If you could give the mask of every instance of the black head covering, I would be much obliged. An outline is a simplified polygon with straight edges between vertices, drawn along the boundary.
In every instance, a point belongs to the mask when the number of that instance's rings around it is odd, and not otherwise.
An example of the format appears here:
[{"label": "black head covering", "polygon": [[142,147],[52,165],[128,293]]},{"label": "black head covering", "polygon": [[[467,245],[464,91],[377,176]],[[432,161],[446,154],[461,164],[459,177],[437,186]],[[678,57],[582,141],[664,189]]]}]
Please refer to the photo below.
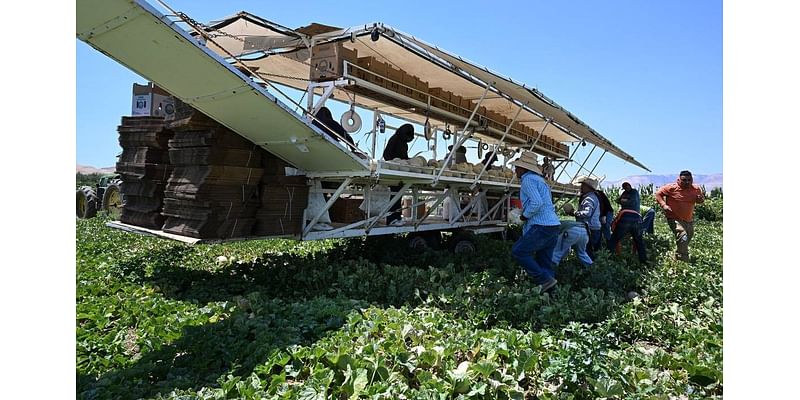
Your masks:
[{"label": "black head covering", "polygon": [[316,116],[317,118],[325,121],[326,122],[332,120],[333,120],[331,111],[326,107],[322,107],[317,113]]},{"label": "black head covering", "polygon": [[[332,138],[336,140],[342,140],[342,138],[349,143],[354,144],[353,139],[341,125],[341,124],[333,119],[331,111],[326,107],[321,107],[319,111],[315,115],[316,119],[312,123],[326,133]],[[332,133],[333,131],[340,136],[338,137]]]},{"label": "black head covering", "polygon": [[412,125],[407,123],[402,125],[397,129],[396,134],[401,136],[404,137],[406,142],[410,142],[413,141],[415,135],[414,134],[414,129]]}]

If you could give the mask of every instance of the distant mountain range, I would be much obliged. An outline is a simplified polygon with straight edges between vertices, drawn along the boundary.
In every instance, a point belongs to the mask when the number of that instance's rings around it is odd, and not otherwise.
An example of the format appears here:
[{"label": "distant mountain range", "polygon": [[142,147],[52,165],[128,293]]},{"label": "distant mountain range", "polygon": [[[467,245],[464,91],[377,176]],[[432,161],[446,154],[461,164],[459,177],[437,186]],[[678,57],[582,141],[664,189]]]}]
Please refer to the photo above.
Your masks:
[{"label": "distant mountain range", "polygon": [[97,167],[76,164],[76,173],[87,174],[93,174],[95,173],[102,174],[115,173],[115,167],[95,168]]},{"label": "distant mountain range", "polygon": [[[639,175],[629,176],[616,181],[603,181],[601,184],[602,187],[620,187],[623,182],[629,182],[634,188],[640,186],[645,186],[652,184],[656,187],[662,186],[666,184],[676,182],[678,174],[672,175]],[[710,190],[716,187],[723,188],[723,173],[717,173],[715,174],[693,174],[693,183],[700,186],[705,186],[706,190]]]}]

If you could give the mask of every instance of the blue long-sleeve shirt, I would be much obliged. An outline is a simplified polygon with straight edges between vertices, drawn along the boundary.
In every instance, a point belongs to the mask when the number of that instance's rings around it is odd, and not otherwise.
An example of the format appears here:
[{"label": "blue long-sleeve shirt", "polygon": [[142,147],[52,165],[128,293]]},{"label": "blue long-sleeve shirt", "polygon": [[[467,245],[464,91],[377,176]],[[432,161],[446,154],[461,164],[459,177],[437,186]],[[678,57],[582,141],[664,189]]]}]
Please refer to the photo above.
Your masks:
[{"label": "blue long-sleeve shirt", "polygon": [[587,223],[590,230],[597,230],[601,229],[599,204],[599,200],[597,196],[594,192],[590,192],[581,200],[578,211],[576,211],[575,216],[577,221]]},{"label": "blue long-sleeve shirt", "polygon": [[522,233],[526,233],[533,225],[554,226],[560,225],[560,221],[554,209],[551,192],[549,187],[541,176],[529,171],[524,174],[521,179],[521,183],[520,196],[522,204],[522,214],[528,219],[525,224]]},{"label": "blue long-sleeve shirt", "polygon": [[619,199],[619,203],[621,204],[621,208],[624,209],[632,210],[638,213],[640,212],[641,201],[639,192],[635,189],[631,188],[631,189],[623,192]]}]

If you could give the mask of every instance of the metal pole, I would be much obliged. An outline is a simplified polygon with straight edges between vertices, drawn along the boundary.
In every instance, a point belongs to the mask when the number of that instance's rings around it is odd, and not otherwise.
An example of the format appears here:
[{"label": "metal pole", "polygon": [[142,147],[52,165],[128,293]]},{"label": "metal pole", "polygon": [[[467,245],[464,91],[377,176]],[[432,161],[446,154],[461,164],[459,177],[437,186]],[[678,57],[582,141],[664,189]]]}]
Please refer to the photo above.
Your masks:
[{"label": "metal pole", "polygon": [[494,215],[505,202],[508,197],[509,199],[510,195],[509,194],[505,194],[490,210],[488,210],[486,214],[480,218],[479,223],[480,224],[490,216]]},{"label": "metal pole", "polygon": [[549,117],[547,120],[546,118],[546,122],[542,129],[537,136],[534,141],[529,150],[530,151],[532,151],[539,140],[543,134],[548,125],[550,124],[551,120]]},{"label": "metal pole", "polygon": [[474,207],[475,203],[479,200],[479,196],[473,196],[473,197],[469,203],[464,208],[460,210],[459,214],[452,220],[450,222],[451,224],[457,221],[461,218],[469,211]]},{"label": "metal pole", "polygon": [[364,229],[367,234],[371,228],[386,214],[389,209],[401,199],[404,193],[411,185],[411,183],[407,183],[400,189],[390,201],[387,205],[385,205],[378,216]]},{"label": "metal pole", "polygon": [[[460,146],[469,138],[470,134],[465,134],[453,147],[448,155],[445,160],[443,165],[439,171],[433,182],[433,186],[437,184],[440,177],[452,158]],[[473,110],[463,130],[461,131],[465,132],[469,128],[480,105],[484,99],[490,88],[494,84],[488,84],[485,89],[475,108]]]},{"label": "metal pole", "polygon": [[587,156],[586,158],[581,164],[576,172],[576,177],[584,167],[585,164],[588,160],[593,152],[597,147],[598,146],[594,145],[593,146],[590,152]]},{"label": "metal pole", "polygon": [[376,108],[373,114],[373,134],[371,146],[372,155],[372,159],[377,159],[376,151],[377,137],[379,132],[378,125],[378,119],[380,118],[380,114]]},{"label": "metal pole", "polygon": [[426,211],[425,215],[420,220],[416,221],[414,225],[415,229],[419,227],[419,225],[427,219],[430,215],[449,195],[450,188],[448,187],[442,195],[437,196],[437,201],[428,209]]},{"label": "metal pole", "polygon": [[[510,123],[507,127],[500,140],[494,147],[491,152],[491,156],[488,157],[489,160],[491,160],[500,144],[503,143],[505,138],[510,131],[513,125],[516,121],[524,106],[520,106],[520,107]],[[479,174],[478,174],[470,187],[471,189],[475,187],[482,174],[486,171],[488,167],[488,163],[484,163],[484,164]]]},{"label": "metal pole", "polygon": [[591,176],[593,172],[598,165],[599,163],[607,152],[607,150],[604,150],[603,154],[601,154],[600,158],[599,158],[594,166],[590,172],[589,170],[589,176]]},{"label": "metal pole", "polygon": [[572,153],[564,164],[564,166],[559,174],[559,175],[553,180],[557,182],[561,175],[561,174],[565,172],[567,165],[568,167],[569,162],[573,161],[573,158],[577,152],[577,151],[581,145],[579,143],[575,148]]},{"label": "metal pole", "polygon": [[347,178],[337,189],[326,203],[324,209],[319,212],[306,227],[303,233],[303,236],[307,235],[311,230],[316,223],[317,223],[324,213],[328,211],[333,204],[349,184],[352,180],[352,178]]}]

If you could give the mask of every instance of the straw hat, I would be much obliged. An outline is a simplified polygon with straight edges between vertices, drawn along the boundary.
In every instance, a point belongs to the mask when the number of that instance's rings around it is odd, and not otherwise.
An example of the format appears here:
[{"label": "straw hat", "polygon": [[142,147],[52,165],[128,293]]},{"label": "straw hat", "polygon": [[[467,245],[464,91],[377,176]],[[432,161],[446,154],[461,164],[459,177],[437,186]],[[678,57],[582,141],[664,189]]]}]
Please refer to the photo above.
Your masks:
[{"label": "straw hat", "polygon": [[577,187],[584,183],[591,187],[593,190],[597,190],[599,185],[599,182],[595,179],[587,176],[584,176],[577,178],[574,183]]},{"label": "straw hat", "polygon": [[512,162],[512,165],[520,167],[540,175],[542,174],[541,168],[538,166],[537,161],[535,154],[529,151],[523,151],[519,158]]}]

